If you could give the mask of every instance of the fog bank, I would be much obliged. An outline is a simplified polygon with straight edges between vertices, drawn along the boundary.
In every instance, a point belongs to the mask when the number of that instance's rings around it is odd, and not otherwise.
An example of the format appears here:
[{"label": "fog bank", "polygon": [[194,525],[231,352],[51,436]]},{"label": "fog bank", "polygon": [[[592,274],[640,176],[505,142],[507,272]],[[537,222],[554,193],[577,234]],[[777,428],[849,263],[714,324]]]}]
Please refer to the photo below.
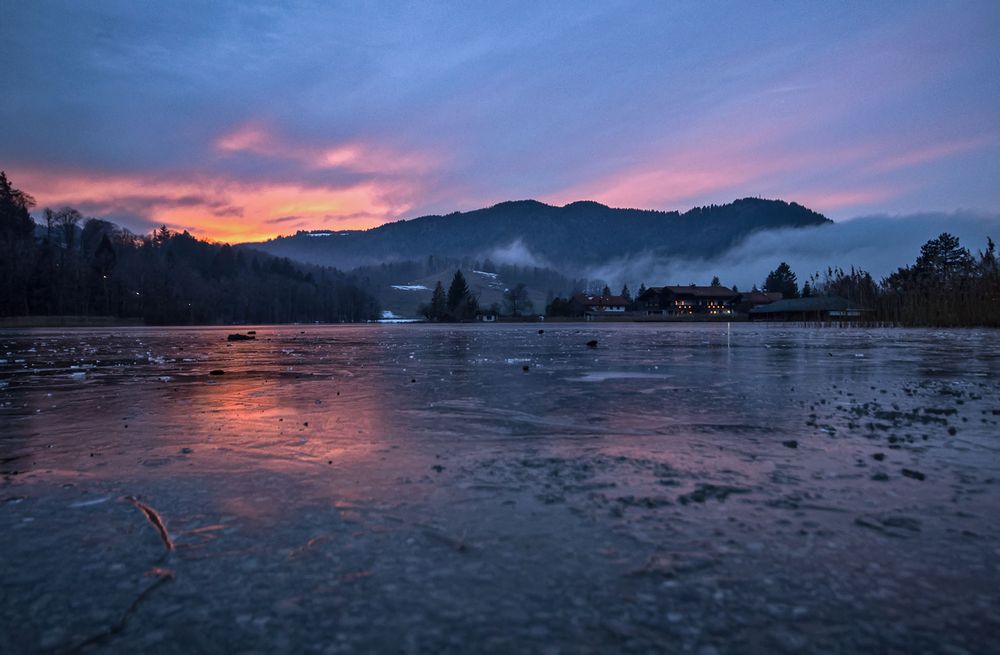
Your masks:
[{"label": "fog bank", "polygon": [[718,275],[724,285],[750,289],[754,284],[761,285],[767,274],[782,261],[788,262],[802,284],[811,274],[837,266],[847,269],[852,266],[866,270],[877,280],[914,261],[923,243],[945,231],[955,235],[974,255],[985,248],[987,236],[1000,239],[1000,215],[968,211],[951,213],[927,213],[899,216],[868,216],[821,226],[764,231],[752,235],[735,247],[713,258],[703,259],[664,258],[646,254],[622,258],[589,270],[589,277],[607,280],[615,288],[626,282],[634,289],[642,282],[649,286],[695,284],[708,284],[714,275]]}]

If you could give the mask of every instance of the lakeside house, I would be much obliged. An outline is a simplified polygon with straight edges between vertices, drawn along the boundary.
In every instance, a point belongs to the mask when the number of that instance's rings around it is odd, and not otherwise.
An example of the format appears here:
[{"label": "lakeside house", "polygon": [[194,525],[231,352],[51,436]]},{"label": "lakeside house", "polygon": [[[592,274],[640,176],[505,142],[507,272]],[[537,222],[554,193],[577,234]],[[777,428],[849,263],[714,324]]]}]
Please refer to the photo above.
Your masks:
[{"label": "lakeside house", "polygon": [[649,288],[637,298],[638,309],[646,316],[730,315],[734,313],[734,307],[741,294],[729,288],[720,286],[701,286],[692,284],[687,286],[667,286]]},{"label": "lakeside house", "polygon": [[813,297],[784,299],[765,305],[758,305],[749,311],[750,320],[814,322],[858,321],[872,310],[841,297],[833,296],[815,296]]},{"label": "lakeside house", "polygon": [[594,317],[624,315],[628,306],[628,302],[623,296],[609,295],[597,295],[578,293],[571,298],[570,303],[571,310],[574,315],[583,316],[589,319]]}]

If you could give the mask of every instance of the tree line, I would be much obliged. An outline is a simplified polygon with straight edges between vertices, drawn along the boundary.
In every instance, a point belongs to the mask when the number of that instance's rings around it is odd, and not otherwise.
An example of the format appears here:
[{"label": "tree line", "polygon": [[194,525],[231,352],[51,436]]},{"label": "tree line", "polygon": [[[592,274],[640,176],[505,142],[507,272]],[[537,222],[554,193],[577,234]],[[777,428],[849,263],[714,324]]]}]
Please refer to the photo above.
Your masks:
[{"label": "tree line", "polygon": [[200,241],[186,232],[172,232],[164,226],[148,235],[137,235],[106,220],[84,217],[76,209],[43,210],[44,225],[38,226],[29,213],[35,202],[31,196],[13,186],[4,173],[0,171],[0,317],[61,315],[139,318],[150,324],[333,322],[364,321],[378,316],[377,302],[351,278],[332,268],[303,266],[249,249]]},{"label": "tree line", "polygon": [[1000,327],[1000,264],[993,239],[987,238],[986,249],[974,255],[948,232],[924,243],[914,264],[900,268],[878,282],[866,271],[852,268],[847,271],[833,267],[810,276],[799,293],[796,276],[785,262],[768,275],[763,288],[768,291],[781,291],[786,297],[835,296],[844,298],[870,310],[869,321],[880,324],[947,327],[976,326]]},{"label": "tree line", "polygon": [[[957,327],[964,326],[1000,326],[1000,266],[994,242],[988,238],[986,249],[974,255],[953,235],[943,233],[923,245],[914,264],[903,267],[878,282],[865,270],[833,268],[811,275],[800,289],[797,276],[785,261],[768,274],[760,288],[755,284],[750,292],[779,292],[785,298],[805,298],[817,296],[832,296],[844,298],[868,310],[863,321],[881,325]],[[578,315],[580,310],[571,298],[554,297],[548,302],[545,313],[550,316],[571,317]],[[618,295],[624,298],[627,310],[638,309],[626,285]],[[721,280],[715,275],[710,286],[722,287]],[[611,296],[611,290],[605,285],[598,295]],[[641,284],[636,299],[645,292],[646,286]],[[732,292],[739,292],[734,284]]]}]

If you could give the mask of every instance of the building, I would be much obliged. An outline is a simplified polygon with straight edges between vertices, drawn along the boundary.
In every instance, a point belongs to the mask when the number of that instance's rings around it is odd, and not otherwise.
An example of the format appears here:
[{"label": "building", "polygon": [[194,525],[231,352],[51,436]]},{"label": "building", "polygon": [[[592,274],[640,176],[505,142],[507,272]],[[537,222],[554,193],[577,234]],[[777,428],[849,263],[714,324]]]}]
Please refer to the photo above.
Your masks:
[{"label": "building", "polygon": [[740,295],[728,287],[688,285],[690,286],[669,286],[648,288],[636,301],[641,312],[648,316],[731,315],[734,311],[734,305]]},{"label": "building", "polygon": [[852,322],[862,320],[871,310],[841,297],[831,296],[818,296],[814,297],[784,299],[765,305],[759,305],[752,308],[749,313],[751,320],[782,321],[813,322]]},{"label": "building", "polygon": [[590,318],[605,316],[624,315],[628,308],[628,301],[622,296],[609,296],[578,293],[571,298],[570,303],[573,314]]},{"label": "building", "polygon": [[749,291],[751,292],[740,293],[734,306],[735,311],[745,314],[749,312],[753,307],[769,304],[783,299],[783,294],[779,292]]}]

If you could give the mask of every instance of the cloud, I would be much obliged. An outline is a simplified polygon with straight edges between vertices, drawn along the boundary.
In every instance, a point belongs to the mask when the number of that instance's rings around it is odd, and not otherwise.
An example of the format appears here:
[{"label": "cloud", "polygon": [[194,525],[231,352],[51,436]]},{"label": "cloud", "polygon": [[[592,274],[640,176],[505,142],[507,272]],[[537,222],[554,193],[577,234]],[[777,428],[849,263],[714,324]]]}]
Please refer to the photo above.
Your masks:
[{"label": "cloud", "polygon": [[254,155],[270,159],[296,162],[313,170],[342,169],[358,173],[388,176],[404,174],[415,175],[426,173],[441,165],[442,157],[438,154],[399,151],[386,147],[360,141],[350,141],[331,143],[297,141],[281,134],[269,127],[262,121],[250,121],[220,135],[214,142],[215,150],[225,156],[238,156]]},{"label": "cloud", "polygon": [[[820,3],[720,4],[544,3],[428,3],[370,4],[305,3],[288,6],[230,1],[151,3],[50,1],[6,3],[0,28],[4,38],[6,95],[0,105],[0,162],[8,172],[46,171],[25,191],[116,212],[137,226],[167,220],[182,187],[224,197],[223,206],[182,213],[183,223],[215,238],[262,230],[274,214],[251,201],[255,189],[328,196],[329,209],[302,212],[306,227],[360,213],[340,208],[345,195],[369,195],[368,223],[482,207],[507,199],[533,197],[560,204],[589,198],[620,206],[673,209],[758,195],[796,200],[842,218],[862,213],[962,207],[1000,210],[1000,144],[995,137],[1000,106],[996,2],[971,3],[958,11],[944,3]],[[73,182],[84,172],[93,183],[107,182],[78,196],[50,193],[64,174]],[[231,227],[216,220],[231,207]],[[152,184],[160,199],[144,192],[143,183]],[[118,179],[135,181],[124,190]]]},{"label": "cloud", "polygon": [[793,194],[797,202],[811,208],[817,208],[818,211],[827,213],[850,208],[869,205],[891,198],[899,193],[899,188],[894,189],[887,187],[862,186],[851,189],[826,189],[822,188],[812,189],[803,189]]},{"label": "cloud", "polygon": [[15,166],[9,170],[16,184],[31,191],[40,205],[72,205],[84,212],[124,222],[125,226],[140,231],[162,223],[177,230],[193,225],[196,236],[223,241],[261,240],[274,236],[279,226],[320,230],[333,221],[343,229],[365,229],[393,220],[413,208],[416,198],[424,197],[442,158],[418,151],[403,151],[360,141],[340,142],[295,140],[268,127],[263,121],[250,121],[235,129],[223,131],[211,144],[218,160],[212,166],[169,172],[142,171],[121,173],[79,167]]},{"label": "cloud", "polygon": [[291,215],[289,216],[283,216],[267,219],[264,220],[264,223],[271,225],[278,225],[288,223],[293,223],[302,221],[301,216]]},{"label": "cloud", "polygon": [[[619,207],[672,207],[712,203],[752,194],[792,199],[822,213],[828,213],[876,206],[913,192],[914,182],[890,174],[995,147],[1000,141],[996,134],[918,143],[897,143],[887,138],[873,139],[867,142],[808,149],[796,149],[793,145],[795,129],[765,131],[753,130],[742,117],[734,116],[720,132],[711,137],[685,144],[672,144],[665,152],[649,154],[638,163],[579,183],[545,197],[546,201],[561,204],[584,198]],[[837,171],[836,181],[829,178],[814,181],[816,171]]]},{"label": "cloud", "polygon": [[960,211],[952,213],[928,213],[900,216],[868,216],[816,227],[764,231],[753,234],[729,251],[708,259],[661,258],[646,254],[616,260],[592,269],[587,276],[606,280],[614,285],[628,283],[633,289],[641,283],[651,286],[698,283],[706,284],[717,274],[727,287],[736,284],[741,289],[749,289],[755,284],[760,285],[770,271],[783,261],[788,262],[802,284],[813,274],[831,267],[858,268],[869,271],[877,280],[916,260],[921,245],[943,232],[954,234],[974,253],[985,248],[987,237],[1000,238],[1000,215]]},{"label": "cloud", "polygon": [[996,145],[1000,140],[1000,135],[992,133],[975,137],[950,140],[914,148],[910,147],[898,153],[887,156],[879,161],[874,162],[869,166],[868,170],[874,173],[881,173],[926,164],[953,157],[960,154],[971,152]]},{"label": "cloud", "polygon": [[293,216],[301,221],[295,227],[321,228],[332,222],[340,223],[340,229],[358,229],[392,220],[410,208],[405,199],[417,193],[406,181],[364,180],[339,186],[289,182],[246,182],[236,178],[194,176],[114,175],[82,171],[18,169],[10,174],[20,188],[31,189],[40,207],[71,205],[88,214],[119,220],[127,227],[142,232],[162,223],[176,230],[191,228],[197,236],[221,241],[236,242],[266,239],[274,234],[274,226]]}]

